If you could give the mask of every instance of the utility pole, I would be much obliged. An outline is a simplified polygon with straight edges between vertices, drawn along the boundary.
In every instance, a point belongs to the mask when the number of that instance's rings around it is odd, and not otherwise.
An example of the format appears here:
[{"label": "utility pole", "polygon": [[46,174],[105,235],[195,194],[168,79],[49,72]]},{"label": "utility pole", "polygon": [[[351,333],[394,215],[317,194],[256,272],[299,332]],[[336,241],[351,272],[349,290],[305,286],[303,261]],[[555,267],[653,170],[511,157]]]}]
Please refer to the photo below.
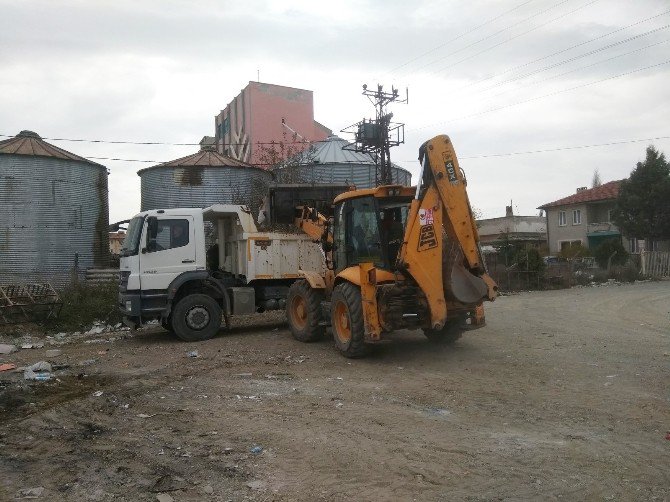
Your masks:
[{"label": "utility pole", "polygon": [[363,95],[368,97],[375,108],[375,119],[364,119],[342,130],[347,133],[354,134],[355,140],[343,148],[354,151],[369,154],[374,157],[376,168],[376,175],[375,180],[376,186],[392,184],[390,152],[391,147],[404,143],[404,124],[391,122],[393,114],[387,111],[387,105],[393,102],[408,103],[408,93],[407,89],[405,99],[399,101],[399,92],[393,86],[391,92],[385,92],[382,85],[378,84],[376,90],[369,90],[366,84],[363,84]]}]

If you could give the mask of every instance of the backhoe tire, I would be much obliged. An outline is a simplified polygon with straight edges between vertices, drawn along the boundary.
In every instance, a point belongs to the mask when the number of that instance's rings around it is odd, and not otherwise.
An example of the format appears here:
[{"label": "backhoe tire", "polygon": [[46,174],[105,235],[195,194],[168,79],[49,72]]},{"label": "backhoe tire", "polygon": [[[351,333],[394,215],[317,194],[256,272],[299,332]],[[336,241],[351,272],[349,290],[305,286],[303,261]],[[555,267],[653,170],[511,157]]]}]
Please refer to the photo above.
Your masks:
[{"label": "backhoe tire", "polygon": [[364,326],[362,300],[360,288],[350,283],[345,282],[334,288],[331,299],[331,319],[334,342],[341,354],[349,358],[359,358],[365,356],[369,351],[369,346],[364,343]]},{"label": "backhoe tire", "polygon": [[455,319],[453,320],[448,320],[443,328],[439,330],[429,329],[424,329],[423,332],[430,342],[437,344],[450,345],[454,343],[463,336],[464,331],[460,324],[460,319]]},{"label": "backhoe tire", "polygon": [[191,294],[179,300],[172,312],[172,326],[177,337],[184,341],[199,341],[209,339],[215,336],[218,332],[221,326],[221,322],[222,310],[216,300],[209,296],[204,294]]},{"label": "backhoe tire", "polygon": [[322,339],[325,331],[325,326],[322,325],[321,303],[324,297],[323,291],[312,288],[306,279],[296,281],[290,286],[286,305],[287,317],[292,335],[296,340],[307,343],[316,341]]}]

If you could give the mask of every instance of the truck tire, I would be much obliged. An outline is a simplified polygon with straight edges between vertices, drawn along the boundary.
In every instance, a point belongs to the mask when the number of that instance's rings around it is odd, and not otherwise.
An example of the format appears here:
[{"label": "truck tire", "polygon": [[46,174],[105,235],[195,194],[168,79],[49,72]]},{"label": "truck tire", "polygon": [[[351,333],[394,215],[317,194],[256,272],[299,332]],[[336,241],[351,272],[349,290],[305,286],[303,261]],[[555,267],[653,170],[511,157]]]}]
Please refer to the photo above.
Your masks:
[{"label": "truck tire", "polygon": [[289,288],[286,305],[288,322],[293,336],[296,340],[303,342],[312,342],[323,338],[325,328],[321,323],[322,319],[321,308],[321,303],[324,296],[322,291],[312,288],[308,282],[304,279],[295,281]]},{"label": "truck tire", "polygon": [[345,282],[335,287],[332,294],[331,303],[331,319],[334,342],[341,354],[349,358],[357,358],[365,356],[370,348],[364,343],[364,323],[360,288],[350,283]]},{"label": "truck tire", "polygon": [[456,319],[448,320],[442,329],[438,330],[430,329],[424,329],[423,331],[425,335],[432,343],[448,345],[452,344],[462,337],[464,330],[461,325],[461,320],[457,318]]},{"label": "truck tire", "polygon": [[217,334],[221,326],[221,320],[222,310],[216,300],[209,296],[204,294],[191,294],[184,297],[178,302],[174,308],[171,316],[172,320],[172,327],[176,335],[183,341],[197,341],[209,339]]}]

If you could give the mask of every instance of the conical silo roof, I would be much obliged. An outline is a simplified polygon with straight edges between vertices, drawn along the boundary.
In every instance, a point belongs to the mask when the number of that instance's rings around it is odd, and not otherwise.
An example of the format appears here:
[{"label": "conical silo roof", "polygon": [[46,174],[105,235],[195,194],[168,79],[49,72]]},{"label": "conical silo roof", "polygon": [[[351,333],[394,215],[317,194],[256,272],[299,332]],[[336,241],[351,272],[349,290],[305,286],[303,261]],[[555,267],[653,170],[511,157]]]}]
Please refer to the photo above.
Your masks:
[{"label": "conical silo roof", "polygon": [[350,143],[344,139],[334,135],[322,141],[312,143],[312,149],[307,156],[308,163],[331,164],[346,164],[350,163],[361,164],[375,164],[374,160],[370,154],[342,149]]},{"label": "conical silo roof", "polygon": [[257,167],[239,160],[223,155],[216,151],[211,147],[205,147],[199,151],[190,155],[143,169],[138,171],[138,175],[144,171],[158,167],[226,167],[249,168],[257,168]]},{"label": "conical silo roof", "polygon": [[45,141],[36,133],[32,131],[24,130],[15,136],[15,137],[0,141],[0,154],[8,154],[19,155],[36,156],[78,161],[102,167],[104,166],[50,144]]}]

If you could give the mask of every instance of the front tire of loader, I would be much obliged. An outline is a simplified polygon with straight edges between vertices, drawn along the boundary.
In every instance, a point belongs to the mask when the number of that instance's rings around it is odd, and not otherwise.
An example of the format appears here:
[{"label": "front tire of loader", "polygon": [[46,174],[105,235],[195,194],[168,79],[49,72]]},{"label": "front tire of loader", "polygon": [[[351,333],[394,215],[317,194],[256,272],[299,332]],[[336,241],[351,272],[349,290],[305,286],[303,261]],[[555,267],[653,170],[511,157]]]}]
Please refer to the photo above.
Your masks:
[{"label": "front tire of loader", "polygon": [[302,279],[294,282],[291,286],[287,298],[287,316],[291,333],[296,340],[303,342],[312,342],[323,338],[325,328],[321,323],[322,319],[321,310],[321,304],[324,295],[322,291],[312,288],[306,280]]},{"label": "front tire of loader", "polygon": [[331,300],[331,319],[334,342],[341,354],[349,358],[357,358],[365,356],[370,349],[364,342],[364,323],[360,288],[350,283],[342,283],[334,288]]},{"label": "front tire of loader", "polygon": [[458,318],[450,321],[448,320],[442,329],[438,330],[430,329],[424,329],[423,332],[430,342],[437,344],[450,345],[454,343],[462,337],[464,331]]}]

